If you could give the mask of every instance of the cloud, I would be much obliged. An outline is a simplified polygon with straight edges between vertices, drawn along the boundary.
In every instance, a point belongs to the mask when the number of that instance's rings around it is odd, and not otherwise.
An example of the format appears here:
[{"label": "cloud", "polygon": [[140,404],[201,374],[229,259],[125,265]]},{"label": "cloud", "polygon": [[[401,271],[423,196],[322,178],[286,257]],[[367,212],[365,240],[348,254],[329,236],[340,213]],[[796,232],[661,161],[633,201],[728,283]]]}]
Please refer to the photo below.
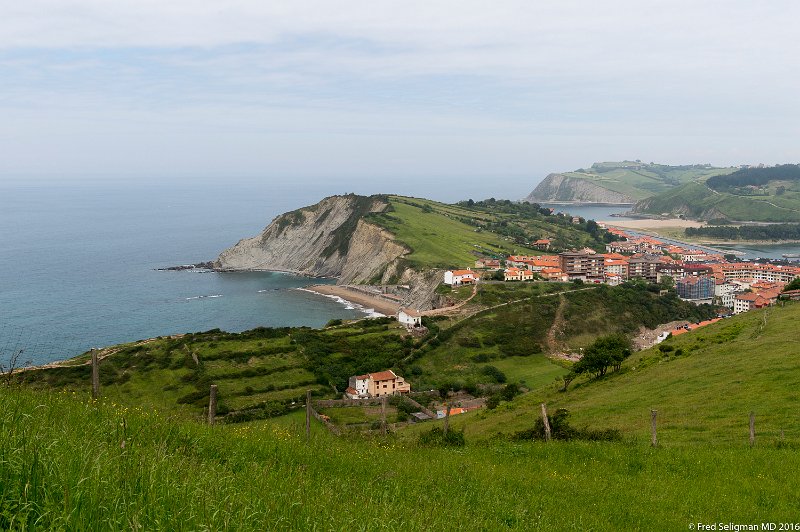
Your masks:
[{"label": "cloud", "polygon": [[[798,2],[702,1],[448,1],[283,1],[26,0],[4,6],[0,26],[0,108],[6,118],[0,127],[9,154],[0,163],[0,171],[84,171],[94,163],[152,172],[169,167],[185,173],[211,168],[236,168],[239,173],[266,171],[356,174],[440,173],[478,175],[499,167],[516,174],[558,170],[616,156],[690,162],[735,162],[784,157],[798,132],[800,73],[795,25],[800,9]],[[260,144],[271,147],[256,156],[248,152]],[[48,163],[40,159],[41,148],[55,155]],[[102,157],[74,155],[103,149]],[[305,155],[309,160],[293,166],[291,160]],[[145,162],[141,153],[155,154]]]}]

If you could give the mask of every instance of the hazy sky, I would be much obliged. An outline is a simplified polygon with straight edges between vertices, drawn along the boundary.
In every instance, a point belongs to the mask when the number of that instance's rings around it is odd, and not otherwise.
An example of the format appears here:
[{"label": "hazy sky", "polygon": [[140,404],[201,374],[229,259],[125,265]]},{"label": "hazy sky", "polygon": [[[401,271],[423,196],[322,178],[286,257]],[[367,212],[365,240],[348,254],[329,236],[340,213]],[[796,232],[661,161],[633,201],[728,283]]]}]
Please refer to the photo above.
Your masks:
[{"label": "hazy sky", "polygon": [[577,168],[598,160],[639,159],[670,163],[708,162],[718,164],[797,162],[800,133],[800,3],[793,1],[469,1],[371,1],[0,0],[0,180],[108,179],[288,180],[300,184],[360,183],[386,190],[398,183],[494,191],[509,197],[521,197],[547,172]]}]

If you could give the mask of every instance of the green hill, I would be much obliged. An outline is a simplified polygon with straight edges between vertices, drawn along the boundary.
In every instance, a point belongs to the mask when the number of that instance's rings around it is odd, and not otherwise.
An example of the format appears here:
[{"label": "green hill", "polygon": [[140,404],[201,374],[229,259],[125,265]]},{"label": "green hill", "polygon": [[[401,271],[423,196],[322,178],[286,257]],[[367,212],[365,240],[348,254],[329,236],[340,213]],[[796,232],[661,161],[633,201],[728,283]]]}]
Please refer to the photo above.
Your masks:
[{"label": "green hill", "polygon": [[800,398],[794,384],[800,379],[800,358],[792,331],[800,327],[800,304],[788,303],[784,306],[742,314],[668,340],[659,347],[636,353],[625,363],[620,371],[599,379],[584,379],[572,384],[567,392],[560,392],[561,383],[552,383],[537,391],[523,396],[495,411],[462,416],[453,423],[466,425],[467,437],[480,438],[491,437],[499,432],[507,434],[530,427],[532,414],[541,402],[546,402],[551,410],[566,408],[571,412],[574,424],[600,428],[615,428],[640,441],[648,441],[650,409],[658,410],[659,440],[664,446],[687,445],[727,445],[741,448],[747,445],[749,412],[756,412],[757,440],[765,444],[778,444],[782,441],[800,443],[800,419],[796,413]]},{"label": "green hill", "polygon": [[718,168],[707,165],[690,165],[674,166],[633,161],[594,163],[590,168],[548,175],[531,193],[525,200],[532,202],[561,202],[632,203],[673,189],[683,184],[705,180],[710,177],[730,173],[734,168]]},{"label": "green hill", "polygon": [[641,201],[634,206],[634,212],[649,214],[674,216],[678,215],[701,220],[725,219],[735,221],[779,222],[800,222],[800,172],[797,165],[784,165],[770,168],[743,169],[728,175],[715,176],[704,182],[692,182]]},{"label": "green hill", "polygon": [[425,199],[396,196],[388,196],[389,208],[383,212],[371,214],[366,219],[390,231],[400,243],[412,251],[402,258],[415,268],[451,268],[455,266],[473,266],[477,254],[500,257],[511,254],[541,254],[531,244],[541,238],[551,239],[551,249],[555,251],[579,247],[591,247],[604,250],[606,232],[583,224],[575,224],[564,216],[551,215],[547,210],[540,210],[530,205],[512,203],[508,200],[492,200],[447,204]]}]

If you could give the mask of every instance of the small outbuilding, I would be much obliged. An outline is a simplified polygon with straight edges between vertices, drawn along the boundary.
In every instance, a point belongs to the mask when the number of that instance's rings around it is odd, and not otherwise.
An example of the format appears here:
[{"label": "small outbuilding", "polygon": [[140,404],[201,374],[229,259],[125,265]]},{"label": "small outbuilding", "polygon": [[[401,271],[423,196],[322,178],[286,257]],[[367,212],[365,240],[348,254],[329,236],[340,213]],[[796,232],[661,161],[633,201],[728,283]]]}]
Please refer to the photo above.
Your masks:
[{"label": "small outbuilding", "polygon": [[414,327],[420,327],[422,324],[422,314],[419,312],[412,309],[405,308],[401,308],[398,313],[397,320],[402,324],[409,328]]}]

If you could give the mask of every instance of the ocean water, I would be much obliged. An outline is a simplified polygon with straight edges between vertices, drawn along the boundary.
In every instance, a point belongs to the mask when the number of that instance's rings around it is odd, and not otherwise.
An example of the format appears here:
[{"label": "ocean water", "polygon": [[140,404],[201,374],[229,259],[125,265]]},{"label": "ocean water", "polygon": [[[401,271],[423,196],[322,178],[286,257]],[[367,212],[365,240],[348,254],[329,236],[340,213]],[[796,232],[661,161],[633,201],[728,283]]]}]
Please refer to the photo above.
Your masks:
[{"label": "ocean water", "polygon": [[363,317],[366,313],[334,299],[295,289],[309,284],[335,281],[274,272],[221,273],[186,271],[155,271],[159,268],[210,260],[241,238],[257,234],[276,214],[315,202],[330,191],[304,191],[292,185],[278,186],[109,186],[97,185],[34,187],[0,185],[0,361],[16,348],[25,348],[24,358],[38,364],[74,356],[94,347],[163,335],[219,328],[236,332],[259,326],[321,326],[330,319]]}]

